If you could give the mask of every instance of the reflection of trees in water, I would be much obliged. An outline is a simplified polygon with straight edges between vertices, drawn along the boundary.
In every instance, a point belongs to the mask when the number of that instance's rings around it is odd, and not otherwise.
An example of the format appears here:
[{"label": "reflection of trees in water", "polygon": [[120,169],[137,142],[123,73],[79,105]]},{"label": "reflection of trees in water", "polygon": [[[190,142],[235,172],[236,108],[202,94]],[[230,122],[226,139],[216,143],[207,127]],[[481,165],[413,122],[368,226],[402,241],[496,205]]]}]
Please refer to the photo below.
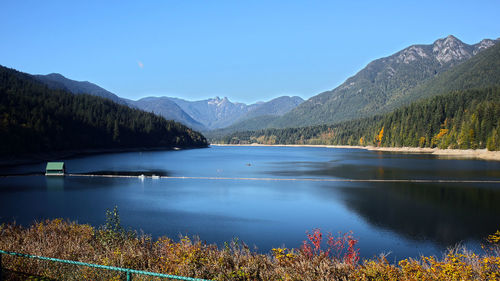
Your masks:
[{"label": "reflection of trees in water", "polygon": [[[494,232],[500,227],[500,190],[495,184],[461,183],[446,184],[442,183],[343,183],[338,189],[339,183],[324,184],[329,187],[322,190],[329,193],[334,192],[331,196],[344,201],[348,208],[365,218],[369,223],[395,232],[414,240],[431,240],[446,246],[470,239],[481,239]],[[387,154],[383,154],[380,159],[367,157],[351,160],[351,163],[339,161],[323,162],[298,162],[281,164],[280,169],[271,170],[266,173],[280,176],[358,179],[392,179],[461,180],[498,180],[500,176],[498,165],[483,161],[457,160],[437,160],[427,155],[406,156]]]},{"label": "reflection of trees in water", "polygon": [[369,223],[388,229],[414,240],[431,240],[447,246],[469,239],[481,239],[494,232],[500,225],[500,190],[496,189],[491,185],[476,185],[472,187],[468,184],[427,184],[405,183],[376,183],[354,188],[344,187],[340,189],[347,207],[364,217]]},{"label": "reflection of trees in water", "polygon": [[[396,159],[382,159],[381,162],[372,162],[366,165],[358,164],[341,164],[334,162],[291,162],[284,165],[278,170],[273,170],[266,173],[279,176],[288,176],[292,177],[301,176],[334,177],[349,179],[420,179],[437,180],[441,179],[468,180],[497,180],[500,176],[500,170],[493,168],[488,168],[484,162],[476,161],[474,166],[470,164],[458,169],[455,166],[456,162],[453,161],[444,166],[442,161],[438,166],[436,161],[441,161],[432,159],[428,162],[415,162]],[[463,160],[454,160],[457,161],[465,161]]]}]

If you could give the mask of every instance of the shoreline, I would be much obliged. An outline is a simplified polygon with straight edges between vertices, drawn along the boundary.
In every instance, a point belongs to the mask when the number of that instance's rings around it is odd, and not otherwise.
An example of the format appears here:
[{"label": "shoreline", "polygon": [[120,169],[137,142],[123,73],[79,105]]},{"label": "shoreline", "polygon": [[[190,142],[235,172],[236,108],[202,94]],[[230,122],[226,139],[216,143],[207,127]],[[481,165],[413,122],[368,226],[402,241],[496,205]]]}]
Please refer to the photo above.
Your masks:
[{"label": "shoreline", "polygon": [[157,147],[117,148],[88,149],[80,150],[72,150],[48,152],[43,152],[31,154],[24,155],[17,157],[12,157],[0,158],[0,168],[5,167],[18,166],[16,165],[34,164],[61,159],[70,159],[76,157],[83,156],[87,156],[99,154],[104,154],[128,152],[136,152],[159,151],[181,150],[202,148],[206,148],[209,146],[201,147],[175,147],[170,146],[166,147]]},{"label": "shoreline", "polygon": [[494,161],[500,161],[500,151],[489,151],[486,149],[467,149],[469,150],[456,149],[423,148],[415,147],[385,147],[363,146],[335,145],[288,145],[278,144],[274,145],[260,144],[209,144],[212,146],[246,146],[250,147],[254,146],[256,147],[260,146],[265,147],[318,147],[331,148],[354,149],[360,149],[372,151],[405,153],[410,154],[432,154],[441,157],[459,159],[476,159]]},{"label": "shoreline", "polygon": [[[361,149],[371,151],[387,152],[413,154],[430,154],[445,158],[462,159],[474,159],[494,161],[500,161],[500,151],[489,151],[486,149],[467,149],[469,150],[453,149],[425,148],[413,147],[385,147],[363,146],[335,145],[291,145],[278,144],[274,145],[262,144],[257,144],[209,144],[209,146],[235,146],[258,147],[318,147],[329,148],[352,149]],[[103,149],[92,149],[77,151],[66,151],[39,153],[30,155],[26,155],[16,158],[0,158],[0,168],[3,167],[27,164],[34,164],[51,160],[99,154],[117,153],[126,152],[159,151],[164,150],[180,150],[202,148],[207,147],[185,147],[181,148],[175,147],[165,147],[147,148],[143,147],[141,148],[125,148]]]}]

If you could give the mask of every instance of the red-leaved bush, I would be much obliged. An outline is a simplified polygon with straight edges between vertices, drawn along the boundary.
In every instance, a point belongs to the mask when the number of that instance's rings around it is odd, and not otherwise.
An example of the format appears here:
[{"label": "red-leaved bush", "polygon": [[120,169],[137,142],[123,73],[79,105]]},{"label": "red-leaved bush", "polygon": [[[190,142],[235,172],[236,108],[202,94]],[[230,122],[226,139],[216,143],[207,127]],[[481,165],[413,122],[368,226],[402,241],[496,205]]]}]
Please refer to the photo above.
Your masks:
[{"label": "red-leaved bush", "polygon": [[323,235],[320,229],[313,229],[312,233],[306,232],[308,240],[303,241],[303,244],[301,250],[305,255],[310,257],[319,256],[323,256],[328,257],[335,261],[342,262],[353,265],[359,261],[359,249],[355,248],[358,240],[352,236],[352,232],[343,233],[339,232],[338,236],[336,237],[330,233],[327,234],[326,245],[326,250],[322,250],[322,245]]}]

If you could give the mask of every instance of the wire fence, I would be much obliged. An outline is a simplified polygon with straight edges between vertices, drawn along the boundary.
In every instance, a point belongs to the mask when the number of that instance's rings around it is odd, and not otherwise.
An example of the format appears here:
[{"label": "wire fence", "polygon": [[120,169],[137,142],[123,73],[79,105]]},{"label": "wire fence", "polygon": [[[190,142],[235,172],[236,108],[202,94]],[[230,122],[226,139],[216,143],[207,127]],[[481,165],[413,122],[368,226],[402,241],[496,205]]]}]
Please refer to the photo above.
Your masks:
[{"label": "wire fence", "polygon": [[25,254],[0,250],[0,281],[11,280],[107,280],[125,280],[129,281],[134,280],[175,280],[198,281],[209,281],[205,279],[195,278],[157,273],[118,267],[108,266],[68,260]]}]

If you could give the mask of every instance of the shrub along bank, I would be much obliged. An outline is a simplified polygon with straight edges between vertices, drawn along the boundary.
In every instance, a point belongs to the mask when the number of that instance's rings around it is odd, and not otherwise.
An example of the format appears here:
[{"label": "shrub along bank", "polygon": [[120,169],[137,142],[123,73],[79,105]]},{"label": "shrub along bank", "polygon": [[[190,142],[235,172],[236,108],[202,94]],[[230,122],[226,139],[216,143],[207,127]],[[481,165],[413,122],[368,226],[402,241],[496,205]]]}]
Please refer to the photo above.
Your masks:
[{"label": "shrub along bank", "polygon": [[[0,225],[0,249],[28,254],[143,270],[162,273],[216,280],[500,280],[500,231],[488,237],[490,242],[485,248],[485,253],[481,255],[462,249],[450,250],[440,258],[423,256],[418,259],[405,259],[391,265],[383,256],[374,259],[360,260],[356,246],[357,240],[349,233],[336,236],[329,235],[325,236],[317,229],[308,234],[303,246],[299,249],[275,248],[268,254],[259,254],[237,240],[226,243],[221,247],[184,236],[178,242],[164,236],[156,240],[148,236],[125,230],[120,226],[118,214],[116,210],[108,212],[108,223],[99,228],[58,219],[35,223],[26,228],[14,224]],[[44,280],[118,280],[123,276],[99,270],[74,266],[65,266],[4,255],[2,259],[5,280],[18,280],[20,276],[38,276]],[[139,275],[133,280],[142,280]]]}]

